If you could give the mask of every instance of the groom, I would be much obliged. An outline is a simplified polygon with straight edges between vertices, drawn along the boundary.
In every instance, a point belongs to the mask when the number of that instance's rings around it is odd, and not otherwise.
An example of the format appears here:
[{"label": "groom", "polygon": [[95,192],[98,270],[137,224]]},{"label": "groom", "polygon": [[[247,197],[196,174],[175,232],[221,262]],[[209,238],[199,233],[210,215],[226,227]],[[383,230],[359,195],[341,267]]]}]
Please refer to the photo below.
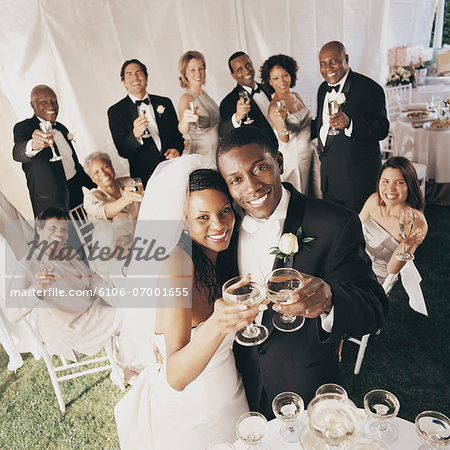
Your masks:
[{"label": "groom", "polygon": [[[302,195],[287,183],[281,184],[280,176],[283,172],[283,157],[262,130],[252,127],[234,129],[221,140],[217,152],[217,165],[228,186],[231,195],[239,207],[245,211],[239,234],[234,237],[227,251],[217,263],[219,277],[225,279],[240,273],[251,273],[254,279],[263,279],[273,268],[292,267],[305,274],[305,286],[295,294],[295,303],[288,305],[275,305],[263,314],[262,322],[269,330],[270,335],[264,343],[256,347],[235,346],[236,363],[242,376],[251,410],[258,410],[268,417],[273,417],[271,403],[276,394],[285,391],[297,392],[307,405],[320,385],[329,382],[342,383],[338,355],[339,340],[377,331],[383,323],[387,310],[387,299],[372,271],[370,261],[366,253],[359,217],[347,209],[334,204]],[[300,244],[300,248],[286,263],[270,254],[270,247],[277,247],[281,234],[297,232],[301,226],[304,237],[315,237],[309,244]],[[297,331],[290,333],[279,331],[272,326],[273,310],[305,317],[305,325]]]}]

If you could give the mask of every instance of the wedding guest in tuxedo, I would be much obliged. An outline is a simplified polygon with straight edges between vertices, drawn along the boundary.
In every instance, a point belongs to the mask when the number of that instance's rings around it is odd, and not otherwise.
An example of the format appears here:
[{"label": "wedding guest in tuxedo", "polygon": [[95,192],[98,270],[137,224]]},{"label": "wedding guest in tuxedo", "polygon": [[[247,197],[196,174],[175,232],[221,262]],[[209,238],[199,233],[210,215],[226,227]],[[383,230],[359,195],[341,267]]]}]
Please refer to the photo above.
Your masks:
[{"label": "wedding guest in tuxedo", "polygon": [[[273,142],[278,142],[270,124],[268,110],[270,102],[270,97],[254,79],[255,73],[253,64],[248,55],[241,51],[239,51],[230,56],[228,63],[231,75],[238,84],[222,101],[220,105],[220,116],[219,135],[223,136],[233,129],[243,126],[250,125],[258,127],[264,130]],[[242,93],[247,93],[248,99],[241,98]]]},{"label": "wedding guest in tuxedo", "polygon": [[[379,142],[387,136],[389,128],[385,105],[385,96],[382,87],[370,78],[352,71],[349,67],[349,57],[343,44],[337,41],[331,41],[323,46],[319,54],[320,71],[325,81],[319,87],[317,100],[318,112],[312,131],[313,137],[318,137],[318,146],[321,163],[321,187],[323,198],[345,206],[358,213],[366,200],[376,189],[376,181],[381,165]],[[337,114],[328,115],[328,101],[336,98],[341,105]],[[338,135],[329,135],[330,130],[333,126]]]},{"label": "wedding guest in tuxedo", "polygon": [[[180,121],[177,127],[181,133],[190,135],[189,154],[199,153],[203,155],[213,162],[215,159],[215,153],[219,139],[218,130],[218,126],[220,118],[218,105],[215,102],[206,92],[203,87],[206,79],[206,64],[204,56],[200,52],[194,51],[188,51],[182,55],[179,62],[180,78],[180,86],[187,89],[181,97],[179,103],[179,113]],[[190,107],[194,103],[194,108],[199,108],[195,113]]]},{"label": "wedding guest in tuxedo", "polygon": [[[67,210],[83,203],[82,185],[90,189],[95,186],[80,165],[72,143],[73,138],[66,127],[62,124],[56,121],[59,109],[56,93],[50,87],[43,85],[37,85],[32,90],[30,96],[30,103],[34,113],[32,117],[16,124],[13,131],[14,139],[13,156],[14,160],[22,163],[22,168],[25,173],[33,211],[35,217],[49,206],[57,206]],[[52,125],[53,131],[50,136],[40,129],[41,124]],[[57,161],[51,162],[52,154],[50,145],[53,144],[55,151],[61,158]]]},{"label": "wedding guest in tuxedo", "polygon": [[[263,131],[253,127],[235,129],[220,141],[217,153],[218,168],[227,183],[231,195],[237,204],[245,213],[239,233],[218,261],[223,281],[237,274],[251,273],[253,279],[263,279],[273,268],[292,267],[305,274],[305,284],[293,294],[295,302],[289,305],[273,305],[263,314],[262,322],[269,330],[269,336],[265,342],[256,347],[235,346],[235,355],[238,369],[242,374],[250,409],[259,411],[272,418],[271,401],[281,391],[292,391],[301,395],[307,405],[312,398],[318,386],[327,382],[343,383],[338,358],[339,341],[349,336],[374,332],[382,326],[387,309],[387,299],[371,268],[370,260],[365,252],[361,224],[357,215],[347,209],[332,203],[302,195],[288,183],[281,183],[280,177],[283,172],[283,157]],[[296,234],[301,226],[303,237],[314,237],[310,243],[304,245],[300,240],[298,249],[285,262],[271,254],[272,247],[278,247],[281,235]],[[273,311],[305,317],[305,323],[298,331],[287,333],[274,329],[272,322]]]},{"label": "wedding guest in tuxedo", "polygon": [[[359,215],[362,223],[364,235],[366,242],[366,250],[372,260],[372,267],[381,285],[389,274],[396,274],[405,266],[406,262],[397,259],[397,254],[406,250],[409,254],[413,255],[418,246],[423,242],[428,230],[427,222],[423,213],[424,201],[416,172],[412,164],[408,159],[401,157],[389,158],[383,165],[377,182],[378,190],[369,197]],[[403,238],[400,232],[399,222],[400,218],[400,211],[406,208],[412,209],[414,214],[413,232],[407,237]]]},{"label": "wedding guest in tuxedo", "polygon": [[[127,96],[109,108],[108,113],[109,125],[113,140],[120,156],[129,160],[130,177],[140,177],[145,187],[147,182],[157,165],[162,161],[180,156],[184,147],[184,142],[182,136],[178,130],[178,119],[170,98],[147,94],[148,73],[146,66],[136,58],[124,62],[120,72],[120,76],[125,88],[129,92]],[[138,115],[138,107],[143,109],[142,115]]]}]

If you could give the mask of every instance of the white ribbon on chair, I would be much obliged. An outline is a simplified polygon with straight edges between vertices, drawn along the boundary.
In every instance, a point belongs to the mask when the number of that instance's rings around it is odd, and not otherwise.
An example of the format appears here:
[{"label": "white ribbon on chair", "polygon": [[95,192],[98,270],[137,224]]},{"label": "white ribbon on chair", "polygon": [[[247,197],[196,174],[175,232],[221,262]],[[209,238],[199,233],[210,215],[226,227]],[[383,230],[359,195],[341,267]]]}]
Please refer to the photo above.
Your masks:
[{"label": "white ribbon on chair", "polygon": [[421,288],[420,283],[422,279],[420,274],[412,261],[408,261],[405,265],[400,271],[402,284],[409,297],[409,304],[411,308],[417,312],[428,316],[427,310],[423,294]]}]

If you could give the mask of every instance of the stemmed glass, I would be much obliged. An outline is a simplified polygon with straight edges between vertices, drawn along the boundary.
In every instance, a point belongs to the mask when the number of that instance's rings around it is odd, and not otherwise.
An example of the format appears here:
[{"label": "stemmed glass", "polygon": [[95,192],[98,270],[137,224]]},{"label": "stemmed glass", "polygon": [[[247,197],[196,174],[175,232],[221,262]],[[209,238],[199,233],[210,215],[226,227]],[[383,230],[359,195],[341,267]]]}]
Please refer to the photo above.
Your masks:
[{"label": "stemmed glass", "polygon": [[[332,97],[330,93],[330,97],[328,101],[328,112],[330,116],[338,113],[339,109],[339,108],[336,97]],[[328,130],[328,135],[333,136],[337,135],[339,134],[339,130],[338,130],[333,126]]]},{"label": "stemmed glass", "polygon": [[397,428],[392,424],[387,422],[388,420],[395,417],[398,413],[400,406],[399,401],[394,394],[382,389],[376,389],[367,393],[364,398],[364,407],[368,415],[378,419],[369,425],[368,429],[369,433],[386,443],[394,442],[398,436]]},{"label": "stemmed glass", "polygon": [[[224,301],[229,304],[242,304],[249,307],[261,303],[265,298],[265,288],[260,284],[252,281],[247,274],[246,276],[238,276],[229,280],[223,285],[222,292]],[[251,324],[236,332],[235,339],[239,344],[246,346],[253,346],[258,345],[265,341],[269,335],[268,330],[265,326],[261,325]]]},{"label": "stemmed glass", "polygon": [[345,389],[341,386],[337,384],[332,383],[328,383],[320,386],[316,391],[315,396],[317,396],[327,394],[331,394],[340,395],[345,398],[348,398],[348,395]]},{"label": "stemmed glass", "polygon": [[289,134],[289,132],[286,127],[285,123],[287,115],[287,111],[286,104],[284,99],[280,99],[279,101],[276,101],[276,105],[277,109],[280,114],[284,124],[284,128],[282,132],[280,134],[284,136]]},{"label": "stemmed glass", "polygon": [[268,447],[262,443],[267,432],[268,424],[266,419],[261,413],[251,411],[241,415],[236,424],[236,433],[238,438],[245,443],[249,445],[248,450],[268,450]]},{"label": "stemmed glass", "polygon": [[200,128],[198,123],[199,113],[199,108],[198,104],[194,101],[190,101],[192,102],[189,102],[189,107],[192,113],[197,116],[197,120],[195,124],[191,124],[191,129],[190,133],[195,134],[202,134],[203,132]]},{"label": "stemmed glass", "polygon": [[[239,98],[244,100],[244,103],[248,103],[250,100],[250,98],[247,91],[245,90],[239,92]],[[255,121],[249,117],[248,114],[247,114],[243,123],[247,125],[252,123]]]},{"label": "stemmed glass", "polygon": [[[400,232],[402,238],[407,238],[412,232],[414,224],[414,210],[411,208],[404,208],[400,210],[399,222]],[[401,261],[406,261],[414,259],[414,255],[410,254],[406,249],[406,245],[404,244],[403,252],[396,254],[396,258]]]},{"label": "stemmed glass", "polygon": [[314,449],[319,450],[343,449],[346,441],[356,434],[358,430],[360,419],[356,406],[349,399],[342,396],[343,395],[329,393],[318,396],[312,399],[308,406],[308,423],[310,431],[321,440],[315,444]]},{"label": "stemmed glass", "polygon": [[[145,104],[146,103],[140,103],[137,108],[139,117],[146,117],[147,113],[147,108]],[[151,134],[147,127],[144,133],[141,137],[143,138],[147,138],[151,137]]]},{"label": "stemmed glass", "polygon": [[[290,268],[279,268],[271,272],[266,279],[266,290],[267,296],[273,303],[280,304],[289,304],[294,303],[294,299],[292,297],[292,293],[303,286],[303,276],[297,270]],[[274,313],[272,321],[274,327],[283,332],[292,332],[301,328],[305,321],[304,317],[287,314]]]},{"label": "stemmed glass", "polygon": [[450,419],[443,414],[435,411],[423,411],[416,417],[415,422],[416,431],[420,438],[429,445],[424,444],[418,450],[430,450],[443,448],[449,444],[450,440]]},{"label": "stemmed glass", "polygon": [[52,264],[40,262],[40,272],[36,274],[36,278],[40,280],[48,280],[55,281],[55,277],[56,278],[54,274],[55,270],[54,266]]},{"label": "stemmed glass", "polygon": [[272,402],[272,410],[277,418],[284,422],[280,429],[280,434],[284,441],[293,443],[298,442],[300,433],[303,427],[297,420],[298,416],[304,411],[304,403],[302,398],[294,392],[284,392],[277,395]]},{"label": "stemmed glass", "polygon": [[51,139],[49,146],[50,146],[52,153],[52,158],[48,160],[51,162],[61,161],[62,157],[57,155],[54,148],[53,139],[53,130],[52,123],[49,121],[42,121],[44,122],[40,122],[40,127],[42,131],[46,134],[47,139]]},{"label": "stemmed glass", "polygon": [[[144,195],[144,189],[143,184],[140,178],[133,178],[131,182],[131,187],[133,187],[135,192],[141,196],[142,198]],[[142,199],[141,200],[142,202]]]}]

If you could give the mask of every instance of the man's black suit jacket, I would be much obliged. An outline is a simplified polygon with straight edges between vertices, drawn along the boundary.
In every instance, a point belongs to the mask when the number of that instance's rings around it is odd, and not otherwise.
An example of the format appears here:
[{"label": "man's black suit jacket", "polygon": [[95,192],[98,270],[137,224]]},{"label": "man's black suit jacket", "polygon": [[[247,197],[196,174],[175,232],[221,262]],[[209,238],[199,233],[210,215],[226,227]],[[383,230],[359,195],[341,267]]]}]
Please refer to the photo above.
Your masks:
[{"label": "man's black suit jacket", "polygon": [[[138,116],[137,107],[128,95],[127,96],[109,108],[108,113],[109,125],[113,140],[120,156],[129,160],[130,177],[140,177],[145,187],[147,182],[157,165],[161,162],[165,160],[164,154],[168,148],[174,148],[178,150],[181,156],[184,148],[184,141],[182,136],[178,129],[178,119],[172,103],[169,98],[153,95],[148,95],[153,108],[161,142],[161,151],[158,150],[155,143],[151,137],[143,139],[143,145],[136,139],[133,133],[133,122]],[[157,110],[160,105],[164,108],[164,112],[158,114]]]},{"label": "man's black suit jacket", "polygon": [[[219,131],[220,137],[222,137],[233,129],[232,117],[236,111],[236,104],[239,99],[239,92],[244,91],[244,88],[238,84],[222,101],[220,105],[220,120]],[[278,142],[276,137],[270,124],[254,100],[251,98],[250,103],[251,109],[248,116],[255,121],[249,125],[255,126],[265,131],[271,140],[278,146]],[[263,91],[266,96],[270,99],[264,91]],[[240,125],[245,127],[245,124]]]},{"label": "man's black suit jacket", "polygon": [[346,97],[346,102],[340,109],[354,122],[351,137],[347,137],[342,129],[337,136],[328,136],[324,147],[319,136],[319,132],[322,125],[322,115],[327,84],[323,82],[319,87],[317,101],[318,109],[317,118],[312,124],[312,137],[318,137],[319,151],[321,162],[321,187],[324,199],[329,199],[349,208],[358,213],[369,196],[376,191],[376,181],[381,165],[379,142],[387,136],[389,128],[385,104],[385,96],[382,87],[370,78],[350,70],[342,91]]},{"label": "man's black suit jacket", "polygon": [[16,124],[13,131],[14,139],[13,156],[14,160],[22,163],[22,168],[25,173],[33,211],[35,217],[41,212],[50,206],[57,206],[67,210],[83,203],[82,185],[92,190],[95,185],[85,172],[79,162],[71,141],[67,139],[68,129],[58,121],[53,127],[61,132],[72,150],[72,156],[75,163],[76,174],[71,180],[67,181],[65,175],[63,166],[61,161],[53,162],[48,161],[53,156],[50,147],[43,148],[34,158],[27,157],[25,153],[27,143],[32,137],[33,130],[39,129],[40,120],[35,115],[32,117]]},{"label": "man's black suit jacket", "polygon": [[[270,331],[269,339],[257,347],[245,347],[235,344],[234,349],[237,367],[241,374],[251,410],[259,410],[262,393],[266,393],[269,405],[277,394],[284,391],[297,392],[307,404],[313,398],[316,388],[327,382],[342,382],[338,358],[339,340],[350,336],[358,336],[377,331],[382,326],[388,307],[387,299],[372,270],[370,260],[365,252],[365,246],[360,221],[357,215],[346,209],[332,203],[302,195],[286,182],[282,184],[292,193],[282,233],[295,233],[303,225],[303,237],[315,237],[314,241],[300,246],[299,250],[285,265],[281,259],[274,258],[274,268],[292,267],[304,273],[321,278],[331,286],[334,309],[334,321],[331,335],[321,328],[321,318],[306,319],[303,328],[289,334],[273,328],[271,304],[263,317],[263,323]],[[237,257],[237,234],[235,234],[227,251],[219,255],[217,264],[220,281],[238,274]]]}]

